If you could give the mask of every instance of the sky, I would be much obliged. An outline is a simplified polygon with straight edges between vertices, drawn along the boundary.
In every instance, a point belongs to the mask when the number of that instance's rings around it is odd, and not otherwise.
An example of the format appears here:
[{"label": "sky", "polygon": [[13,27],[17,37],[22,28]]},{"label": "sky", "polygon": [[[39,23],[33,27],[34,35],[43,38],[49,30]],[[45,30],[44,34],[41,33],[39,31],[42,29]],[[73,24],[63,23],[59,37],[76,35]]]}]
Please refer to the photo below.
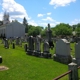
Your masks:
[{"label": "sky", "polygon": [[29,25],[30,24],[36,26],[41,26],[46,27],[49,22],[51,26],[52,27],[56,27],[54,26],[60,23],[64,23],[72,25],[79,23],[80,23],[80,0],[0,0],[0,20],[3,20],[3,15],[5,11],[8,12],[9,12],[10,17],[10,21],[15,20],[15,19],[22,23],[23,21],[24,16],[27,20]]}]

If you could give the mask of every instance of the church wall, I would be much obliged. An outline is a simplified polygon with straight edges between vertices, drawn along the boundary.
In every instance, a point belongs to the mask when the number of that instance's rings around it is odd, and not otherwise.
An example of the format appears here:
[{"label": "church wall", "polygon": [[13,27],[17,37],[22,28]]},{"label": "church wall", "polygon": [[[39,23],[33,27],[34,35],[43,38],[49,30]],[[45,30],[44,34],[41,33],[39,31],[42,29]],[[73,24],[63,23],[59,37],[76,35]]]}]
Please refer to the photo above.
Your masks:
[{"label": "church wall", "polygon": [[5,32],[5,27],[4,26],[0,26],[0,37],[1,35],[4,36]]},{"label": "church wall", "polygon": [[13,26],[10,24],[6,26],[6,38],[14,37],[13,36]]},{"label": "church wall", "polygon": [[7,38],[12,37],[21,37],[25,35],[25,26],[24,26],[21,24],[17,22],[12,22],[14,23],[9,24],[6,29],[6,36]]}]

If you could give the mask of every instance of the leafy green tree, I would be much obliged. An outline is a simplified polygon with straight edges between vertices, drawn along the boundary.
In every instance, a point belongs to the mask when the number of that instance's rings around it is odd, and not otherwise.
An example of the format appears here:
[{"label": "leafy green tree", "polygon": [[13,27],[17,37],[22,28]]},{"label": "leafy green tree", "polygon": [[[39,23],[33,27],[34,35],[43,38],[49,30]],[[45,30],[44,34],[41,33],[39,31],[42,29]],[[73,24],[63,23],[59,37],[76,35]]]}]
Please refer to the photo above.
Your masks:
[{"label": "leafy green tree", "polygon": [[78,37],[80,34],[80,24],[79,22],[76,26],[76,30]]},{"label": "leafy green tree", "polygon": [[72,33],[72,29],[70,25],[69,24],[61,23],[57,25],[56,25],[55,29],[55,33],[56,35],[60,35],[65,36],[73,34]]},{"label": "leafy green tree", "polygon": [[42,27],[38,26],[37,27],[30,25],[29,24],[29,28],[28,35],[32,35],[32,36],[36,37],[36,35],[39,35],[41,33],[42,29]]},{"label": "leafy green tree", "polygon": [[41,36],[44,37],[46,36],[46,30],[44,28],[41,32]]},{"label": "leafy green tree", "polygon": [[73,31],[75,31],[77,27],[77,25],[73,25],[71,26]]}]

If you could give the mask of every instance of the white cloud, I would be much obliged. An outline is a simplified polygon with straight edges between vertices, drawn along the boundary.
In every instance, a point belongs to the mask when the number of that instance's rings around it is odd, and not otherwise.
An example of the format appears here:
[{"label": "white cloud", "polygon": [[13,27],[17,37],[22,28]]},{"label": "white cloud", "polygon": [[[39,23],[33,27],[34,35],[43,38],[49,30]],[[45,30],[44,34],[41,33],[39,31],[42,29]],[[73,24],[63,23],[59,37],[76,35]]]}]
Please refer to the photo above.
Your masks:
[{"label": "white cloud", "polygon": [[1,11],[0,16],[0,20],[3,20],[3,13]]},{"label": "white cloud", "polygon": [[70,4],[71,2],[75,2],[77,0],[52,0],[48,3],[51,5],[54,5],[54,8],[61,6],[65,6]]},{"label": "white cloud", "polygon": [[47,15],[51,15],[51,12],[50,12],[48,13],[47,14]]},{"label": "white cloud", "polygon": [[70,24],[70,25],[74,25],[75,24],[80,23],[80,19],[74,19]]},{"label": "white cloud", "polygon": [[45,27],[46,27],[48,23],[46,22],[40,22],[39,25]]},{"label": "white cloud", "polygon": [[46,18],[41,20],[46,21],[55,21],[50,17],[48,17]]},{"label": "white cloud", "polygon": [[43,14],[38,14],[37,17],[43,17],[45,15]]},{"label": "white cloud", "polygon": [[29,22],[28,20],[29,25],[38,26],[38,25],[34,20],[30,20]]},{"label": "white cloud", "polygon": [[[56,25],[60,23],[61,22],[51,22],[49,23],[51,27],[55,27]],[[39,23],[40,26],[47,27],[48,23],[49,22],[43,22]]]},{"label": "white cloud", "polygon": [[18,3],[13,0],[2,0],[1,7],[2,5],[2,9],[5,13],[5,11],[8,12],[9,12],[11,19],[15,18],[16,19],[24,19],[22,18],[26,17],[26,19],[30,19],[28,16],[28,15],[24,7]]}]

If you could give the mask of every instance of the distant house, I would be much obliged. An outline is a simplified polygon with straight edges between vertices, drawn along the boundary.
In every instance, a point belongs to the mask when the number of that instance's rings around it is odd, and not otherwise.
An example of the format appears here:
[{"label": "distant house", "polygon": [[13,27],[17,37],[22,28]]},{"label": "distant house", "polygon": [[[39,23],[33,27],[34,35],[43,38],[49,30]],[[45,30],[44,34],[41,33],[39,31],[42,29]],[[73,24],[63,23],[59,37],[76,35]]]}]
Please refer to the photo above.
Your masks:
[{"label": "distant house", "polygon": [[16,21],[14,21],[10,23],[9,18],[9,14],[7,14],[5,13],[3,17],[3,25],[0,26],[0,36],[8,38],[13,37],[21,37],[25,35],[25,26],[22,24]]}]

